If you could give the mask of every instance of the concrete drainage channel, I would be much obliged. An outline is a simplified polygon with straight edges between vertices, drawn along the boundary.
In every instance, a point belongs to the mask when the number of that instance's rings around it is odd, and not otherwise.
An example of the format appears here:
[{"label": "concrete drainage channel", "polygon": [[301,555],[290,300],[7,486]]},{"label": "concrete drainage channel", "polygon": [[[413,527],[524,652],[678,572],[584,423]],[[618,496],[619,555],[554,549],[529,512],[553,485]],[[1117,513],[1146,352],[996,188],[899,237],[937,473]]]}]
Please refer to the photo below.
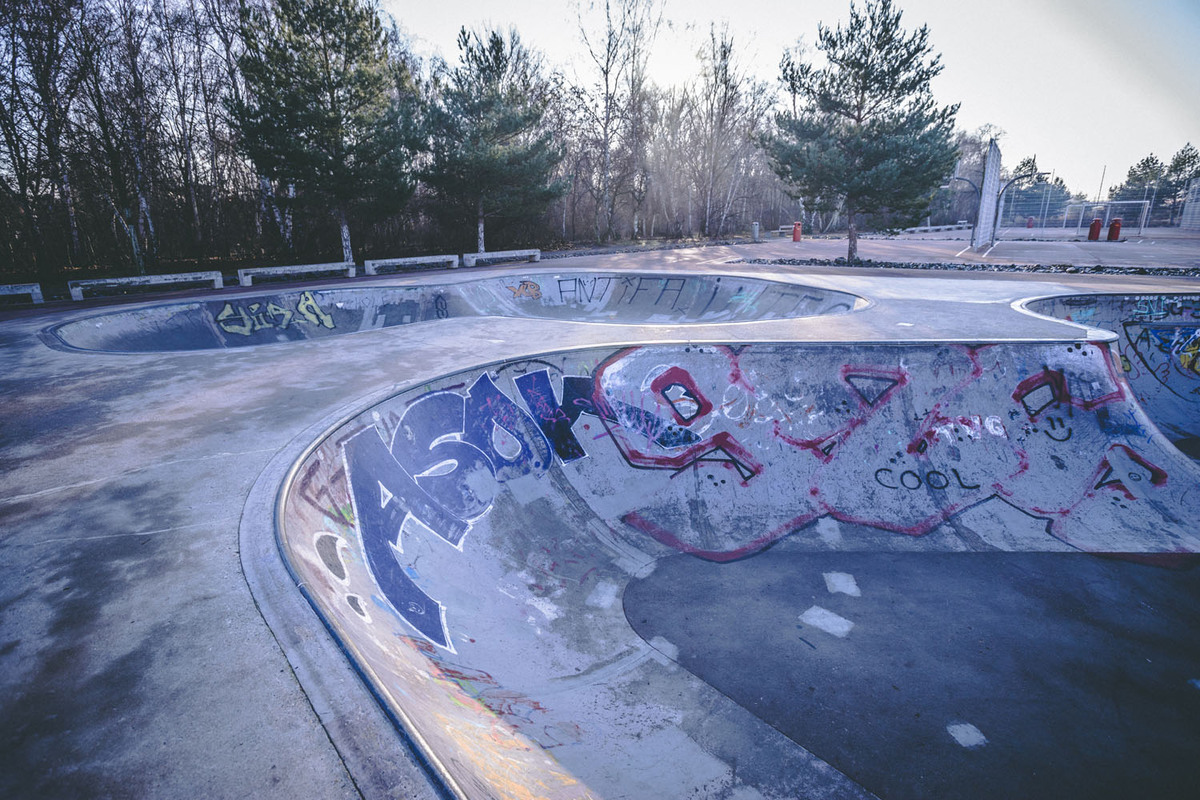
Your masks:
[{"label": "concrete drainage channel", "polygon": [[[422,790],[420,775],[373,757],[368,741],[421,764],[444,796],[480,798],[687,797],[1059,797],[1178,796],[1195,783],[1197,643],[1197,577],[1185,568],[1199,551],[1200,471],[1155,425],[1183,444],[1196,438],[1196,295],[1083,295],[1027,301],[1024,309],[1082,324],[1075,340],[857,343],[707,341],[573,348],[414,377],[396,391],[359,400],[301,436],[258,480],[242,521],[242,555],[254,594],[364,794]],[[320,335],[476,314],[657,324],[790,318],[861,311],[870,303],[848,294],[741,278],[541,274],[482,286],[407,288],[386,300],[346,290],[256,296],[142,312],[135,325],[189,331],[158,340],[217,347]],[[48,334],[62,347],[130,352],[146,345],[123,338],[117,313],[74,321]],[[411,746],[362,734],[382,718],[347,685],[342,650]],[[294,581],[338,644],[298,634]],[[1129,611],[1130,595],[1155,612]]]}]

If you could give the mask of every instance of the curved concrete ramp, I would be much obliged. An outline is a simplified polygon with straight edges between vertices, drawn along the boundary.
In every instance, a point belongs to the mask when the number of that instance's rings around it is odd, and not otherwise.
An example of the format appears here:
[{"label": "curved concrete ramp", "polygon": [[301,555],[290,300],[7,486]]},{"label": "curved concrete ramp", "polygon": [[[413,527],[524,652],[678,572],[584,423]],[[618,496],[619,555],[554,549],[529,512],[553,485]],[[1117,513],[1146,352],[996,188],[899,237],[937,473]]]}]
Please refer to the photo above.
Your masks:
[{"label": "curved concrete ramp", "polygon": [[1200,458],[1200,294],[1086,294],[1037,299],[1024,304],[1029,311],[1115,332],[1119,335],[1118,349],[1122,376],[1129,382],[1138,401],[1153,420],[1178,447],[1193,457]]},{"label": "curved concrete ramp", "polygon": [[290,291],[143,307],[91,316],[51,328],[46,333],[49,343],[81,350],[112,352],[142,352],[220,349],[312,339],[454,317],[489,316],[651,324],[715,323],[797,318],[850,312],[867,306],[865,299],[844,292],[736,276],[568,272],[554,273],[512,271],[509,275],[463,282],[409,287],[384,286]]},{"label": "curved concrete ramp", "polygon": [[[664,345],[555,353],[450,375],[366,408],[331,431],[297,464],[280,498],[280,543],[299,583],[396,719],[423,750],[452,795],[475,798],[773,798],[870,796],[827,762],[837,758],[807,749],[821,737],[797,732],[793,702],[815,690],[755,671],[779,652],[800,659],[817,635],[844,642],[854,622],[819,605],[795,571],[795,559],[885,552],[937,556],[977,550],[1125,554],[1163,562],[1200,551],[1198,468],[1165,440],[1133,400],[1104,342],[974,345]],[[911,796],[969,796],[971,787],[906,779]],[[713,647],[731,652],[743,684],[731,688],[711,657],[696,652]],[[830,569],[821,592],[853,594],[853,579]],[[980,731],[965,723],[947,729],[969,748]],[[884,693],[907,685],[897,676],[875,677]],[[678,623],[662,623],[663,591]],[[969,585],[963,598],[993,591],[983,582]],[[827,727],[845,729],[853,723],[837,718]]]}]

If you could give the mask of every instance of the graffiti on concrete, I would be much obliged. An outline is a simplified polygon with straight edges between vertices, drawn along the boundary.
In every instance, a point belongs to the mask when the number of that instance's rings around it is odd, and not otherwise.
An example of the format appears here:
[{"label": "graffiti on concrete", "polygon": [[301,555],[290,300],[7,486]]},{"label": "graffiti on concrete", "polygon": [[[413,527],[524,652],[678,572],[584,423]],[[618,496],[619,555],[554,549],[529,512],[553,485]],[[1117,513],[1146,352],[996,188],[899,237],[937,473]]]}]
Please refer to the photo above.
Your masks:
[{"label": "graffiti on concrete", "polygon": [[215,321],[225,333],[247,336],[262,330],[272,329],[285,330],[293,324],[307,324],[332,329],[336,327],[333,317],[322,309],[311,291],[304,291],[296,302],[294,311],[271,301],[255,301],[243,306],[226,302],[221,311],[216,314]]},{"label": "graffiti on concrete", "polygon": [[[823,517],[919,537],[971,507],[995,499],[1045,521],[1046,533],[1080,550],[1111,550],[1102,533],[1126,526],[1144,530],[1155,519],[1179,519],[1200,509],[1171,486],[1163,450],[1129,399],[1104,344],[1080,343],[1034,347],[943,345],[899,349],[864,345],[849,351],[781,345],[638,347],[593,356],[577,375],[544,362],[519,362],[443,385],[409,400],[391,424],[379,420],[339,443],[364,559],[389,606],[429,643],[453,651],[446,609],[436,596],[436,577],[421,578],[405,557],[405,536],[421,536],[462,552],[473,526],[488,513],[505,485],[522,480],[524,496],[553,469],[607,525],[639,532],[670,548],[718,562],[746,557]],[[1162,551],[1186,551],[1196,546],[1168,522],[1157,535]]]},{"label": "graffiti on concrete", "polygon": [[1147,372],[1174,394],[1181,396],[1200,396],[1200,328],[1196,325],[1157,325],[1141,322],[1128,322],[1123,325],[1125,334],[1137,359]]},{"label": "graffiti on concrete", "polygon": [[1116,345],[1121,372],[1131,386],[1138,401],[1165,432],[1178,443],[1200,441],[1200,295],[1082,295],[1043,299],[1027,303],[1029,310],[1112,331],[1120,336]]},{"label": "graffiti on concrete", "polygon": [[534,300],[539,300],[542,296],[540,285],[536,282],[531,280],[522,280],[516,287],[511,286],[507,287],[513,294],[513,298],[526,298]]}]

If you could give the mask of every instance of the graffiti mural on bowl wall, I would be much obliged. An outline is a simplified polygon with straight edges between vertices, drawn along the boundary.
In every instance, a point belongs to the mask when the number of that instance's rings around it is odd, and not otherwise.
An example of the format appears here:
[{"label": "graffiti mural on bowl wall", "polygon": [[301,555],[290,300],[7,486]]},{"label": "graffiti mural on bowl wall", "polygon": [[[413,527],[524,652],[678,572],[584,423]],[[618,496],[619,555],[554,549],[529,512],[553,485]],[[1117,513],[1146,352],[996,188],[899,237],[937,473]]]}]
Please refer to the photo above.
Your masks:
[{"label": "graffiti mural on bowl wall", "polygon": [[1116,332],[1120,338],[1117,344],[1121,373],[1130,384],[1136,397],[1159,427],[1178,443],[1190,442],[1193,455],[1200,455],[1200,295],[1081,295],[1034,300],[1025,305],[1030,311]]},{"label": "graffiti mural on bowl wall", "polygon": [[522,497],[552,493],[548,473],[568,483],[586,515],[607,527],[647,536],[660,545],[719,563],[748,556],[824,517],[908,536],[922,536],[969,508],[991,501],[1006,504],[1044,521],[1046,534],[1079,550],[1196,552],[1195,468],[1159,438],[1115,374],[1106,344],[1082,343],[1048,345],[805,346],[789,345],[640,347],[510,363],[445,379],[432,390],[401,395],[378,408],[337,444],[363,558],[385,601],[413,630],[438,647],[450,649],[454,613],[439,601],[436,576],[423,575],[406,554],[406,537],[422,537],[463,552],[475,524],[490,512],[500,493],[520,484]]}]

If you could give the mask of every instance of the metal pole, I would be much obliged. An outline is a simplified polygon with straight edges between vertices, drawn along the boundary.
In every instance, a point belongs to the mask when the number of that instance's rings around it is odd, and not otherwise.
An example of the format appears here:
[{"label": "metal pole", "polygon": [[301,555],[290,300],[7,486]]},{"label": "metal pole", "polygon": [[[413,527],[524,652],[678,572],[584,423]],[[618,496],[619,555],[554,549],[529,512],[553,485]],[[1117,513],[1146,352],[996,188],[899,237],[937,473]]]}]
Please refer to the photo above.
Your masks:
[{"label": "metal pole", "polygon": [[1153,206],[1156,201],[1159,182],[1160,179],[1156,179],[1154,190],[1146,216],[1148,220],[1151,212],[1152,213]]}]

